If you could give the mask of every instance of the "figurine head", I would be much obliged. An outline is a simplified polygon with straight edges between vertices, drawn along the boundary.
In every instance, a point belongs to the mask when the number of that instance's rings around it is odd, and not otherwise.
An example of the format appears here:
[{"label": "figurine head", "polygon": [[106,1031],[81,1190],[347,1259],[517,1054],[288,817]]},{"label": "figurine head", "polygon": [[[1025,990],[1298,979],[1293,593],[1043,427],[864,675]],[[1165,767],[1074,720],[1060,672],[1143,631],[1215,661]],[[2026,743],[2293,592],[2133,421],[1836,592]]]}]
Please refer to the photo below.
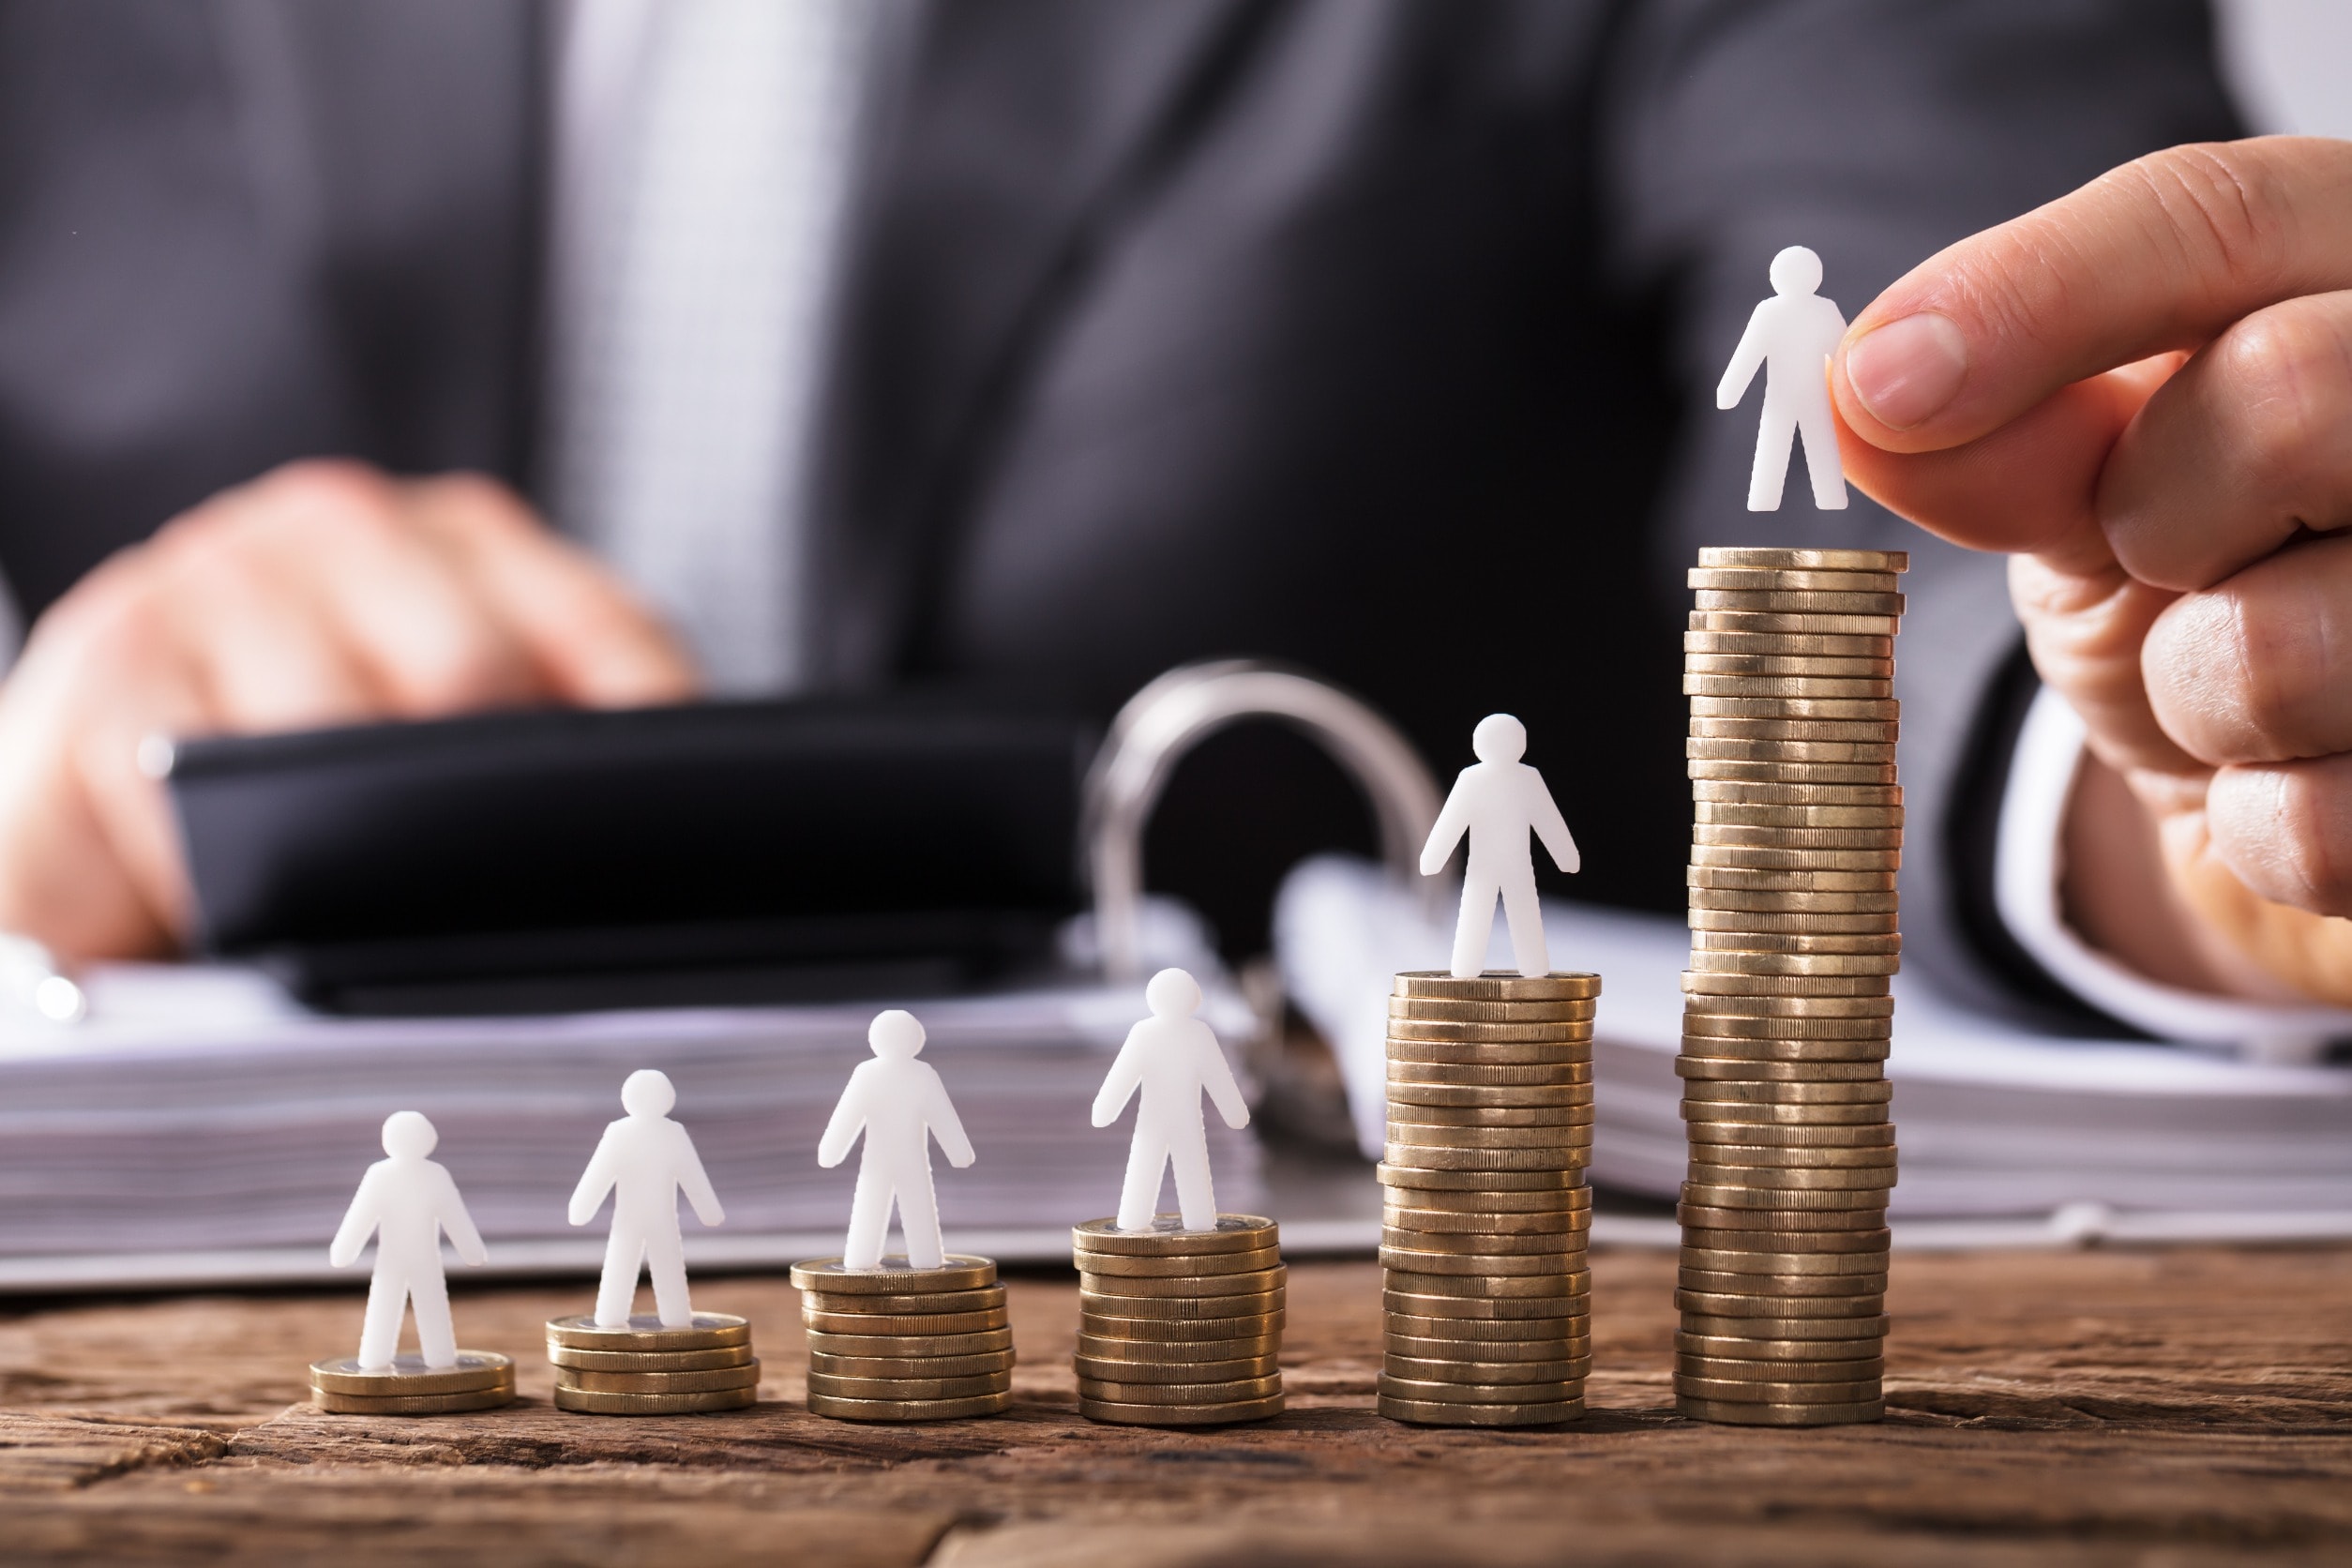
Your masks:
[{"label": "figurine head", "polygon": [[1822,264],[1817,253],[1802,246],[1790,246],[1778,252],[1770,265],[1770,280],[1776,294],[1783,295],[1805,295],[1817,291],[1822,279]]},{"label": "figurine head", "polygon": [[399,1159],[424,1159],[437,1147],[437,1131],[426,1116],[412,1110],[405,1110],[389,1115],[382,1127],[382,1145],[386,1154]]},{"label": "figurine head", "polygon": [[1516,761],[1524,753],[1527,739],[1524,726],[1513,716],[1498,714],[1489,716],[1478,724],[1473,734],[1473,751],[1481,762],[1494,763]]},{"label": "figurine head", "polygon": [[907,1011],[893,1008],[878,1014],[870,1024],[868,1033],[869,1046],[876,1056],[888,1061],[907,1061],[918,1056],[926,1042],[926,1033],[919,1020]]},{"label": "figurine head", "polygon": [[1201,991],[1195,978],[1181,968],[1170,967],[1158,972],[1146,986],[1146,1003],[1154,1017],[1165,1018],[1189,1017],[1197,1011],[1202,1001]]},{"label": "figurine head", "polygon": [[621,1097],[625,1108],[630,1116],[656,1118],[666,1116],[675,1104],[675,1090],[666,1075],[657,1070],[641,1069],[631,1074],[625,1081]]}]

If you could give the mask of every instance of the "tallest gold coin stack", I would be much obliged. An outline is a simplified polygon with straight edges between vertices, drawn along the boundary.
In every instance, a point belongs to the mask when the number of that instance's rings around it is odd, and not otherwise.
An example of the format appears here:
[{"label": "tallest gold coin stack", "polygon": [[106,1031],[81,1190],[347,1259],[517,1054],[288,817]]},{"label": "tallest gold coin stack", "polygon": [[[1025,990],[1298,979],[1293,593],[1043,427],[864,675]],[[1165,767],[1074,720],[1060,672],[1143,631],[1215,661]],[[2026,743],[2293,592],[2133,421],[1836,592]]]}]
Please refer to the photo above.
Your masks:
[{"label": "tallest gold coin stack", "polygon": [[1904,553],[1858,550],[1717,549],[1701,550],[1684,650],[1695,819],[1688,892],[1692,946],[1681,1057],[1690,1162],[1683,1196],[1675,1394],[1684,1415],[1741,1425],[1812,1425],[1879,1418],[1889,1234],[1884,1216],[1897,1160],[1885,1077],[1899,946],[1896,879],[1902,834],[1892,648],[1904,600],[1896,588]]}]

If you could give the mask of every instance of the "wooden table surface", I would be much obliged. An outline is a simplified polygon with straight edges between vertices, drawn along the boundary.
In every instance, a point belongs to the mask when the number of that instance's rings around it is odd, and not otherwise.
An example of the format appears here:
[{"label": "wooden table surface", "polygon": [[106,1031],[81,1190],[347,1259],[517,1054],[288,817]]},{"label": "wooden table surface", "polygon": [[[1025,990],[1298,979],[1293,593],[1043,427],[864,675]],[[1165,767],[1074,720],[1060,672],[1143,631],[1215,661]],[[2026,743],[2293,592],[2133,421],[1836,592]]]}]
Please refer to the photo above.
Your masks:
[{"label": "wooden table surface", "polygon": [[1259,1425],[1188,1434],[1095,1426],[1076,1417],[1069,1356],[1077,1317],[1072,1275],[1013,1278],[1017,1407],[1002,1418],[908,1427],[850,1426],[804,1412],[796,1294],[775,1277],[699,1280],[698,1304],[750,1316],[768,1376],[754,1411],[629,1421],[553,1411],[539,1325],[585,1304],[584,1287],[482,1289],[459,1296],[460,1342],[516,1354],[524,1399],[502,1412],[404,1421],[314,1414],[301,1402],[309,1360],[346,1350],[358,1330],[358,1293],[0,1304],[0,1560],[393,1562],[418,1560],[869,1565],[1349,1563],[2180,1564],[2244,1560],[2352,1562],[2352,1247],[1897,1255],[1887,1422],[1870,1426],[1782,1433],[1696,1425],[1670,1413],[1671,1256],[1622,1249],[1597,1253],[1592,1413],[1576,1427],[1513,1434],[1409,1428],[1370,1413],[1379,1347],[1378,1272],[1370,1263],[1294,1263],[1285,1357],[1290,1413]]}]

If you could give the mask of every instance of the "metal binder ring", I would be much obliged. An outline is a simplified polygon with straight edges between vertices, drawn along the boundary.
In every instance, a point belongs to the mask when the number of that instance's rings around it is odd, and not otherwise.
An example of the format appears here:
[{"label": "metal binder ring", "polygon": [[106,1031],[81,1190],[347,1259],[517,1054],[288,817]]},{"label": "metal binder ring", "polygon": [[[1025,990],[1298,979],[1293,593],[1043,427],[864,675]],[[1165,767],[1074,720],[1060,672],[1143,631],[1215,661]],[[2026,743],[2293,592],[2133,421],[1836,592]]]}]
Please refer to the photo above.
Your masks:
[{"label": "metal binder ring", "polygon": [[1128,701],[1117,715],[1089,772],[1084,790],[1083,838],[1089,857],[1099,945],[1106,976],[1117,981],[1138,978],[1143,831],[1168,780],[1182,759],[1204,737],[1241,720],[1263,717],[1286,721],[1319,743],[1368,796],[1376,815],[1383,861],[1401,882],[1415,881],[1419,851],[1440,807],[1437,786],[1416,750],[1387,719],[1360,700],[1311,676],[1272,663],[1237,659],[1184,665],[1157,677]]}]

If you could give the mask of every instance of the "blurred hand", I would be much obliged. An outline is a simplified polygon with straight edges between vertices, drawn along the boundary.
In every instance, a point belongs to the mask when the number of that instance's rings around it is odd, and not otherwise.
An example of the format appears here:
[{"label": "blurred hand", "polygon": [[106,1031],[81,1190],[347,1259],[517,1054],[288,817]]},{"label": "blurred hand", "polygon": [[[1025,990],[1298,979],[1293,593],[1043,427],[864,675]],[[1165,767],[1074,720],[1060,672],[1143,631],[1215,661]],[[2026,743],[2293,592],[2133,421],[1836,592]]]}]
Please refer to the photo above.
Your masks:
[{"label": "blurred hand", "polygon": [[[2039,672],[2086,718],[2096,761],[2120,776],[2150,819],[2172,897],[2146,901],[2105,942],[2153,973],[2161,955],[2194,949],[2214,956],[2205,978],[2225,989],[2262,991],[2267,978],[2314,997],[2352,1004],[2352,143],[2277,138],[2168,150],[2119,169],[2064,199],[1946,249],[1892,286],[1855,321],[1831,370],[1848,474],[1871,495],[1951,539],[2013,553],[2012,590]],[[2130,867],[2081,866],[2069,876],[2129,885]],[[2128,847],[2129,832],[2085,839]]]},{"label": "blurred hand", "polygon": [[696,685],[690,664],[663,628],[601,566],[547,532],[511,491],[480,476],[396,480],[352,462],[297,462],[217,496],[98,567],[40,619],[0,692],[0,927],[36,937],[74,959],[161,953],[187,932],[191,902],[181,851],[161,787],[139,769],[143,739],[294,729],[548,701],[617,707],[678,700]]}]

